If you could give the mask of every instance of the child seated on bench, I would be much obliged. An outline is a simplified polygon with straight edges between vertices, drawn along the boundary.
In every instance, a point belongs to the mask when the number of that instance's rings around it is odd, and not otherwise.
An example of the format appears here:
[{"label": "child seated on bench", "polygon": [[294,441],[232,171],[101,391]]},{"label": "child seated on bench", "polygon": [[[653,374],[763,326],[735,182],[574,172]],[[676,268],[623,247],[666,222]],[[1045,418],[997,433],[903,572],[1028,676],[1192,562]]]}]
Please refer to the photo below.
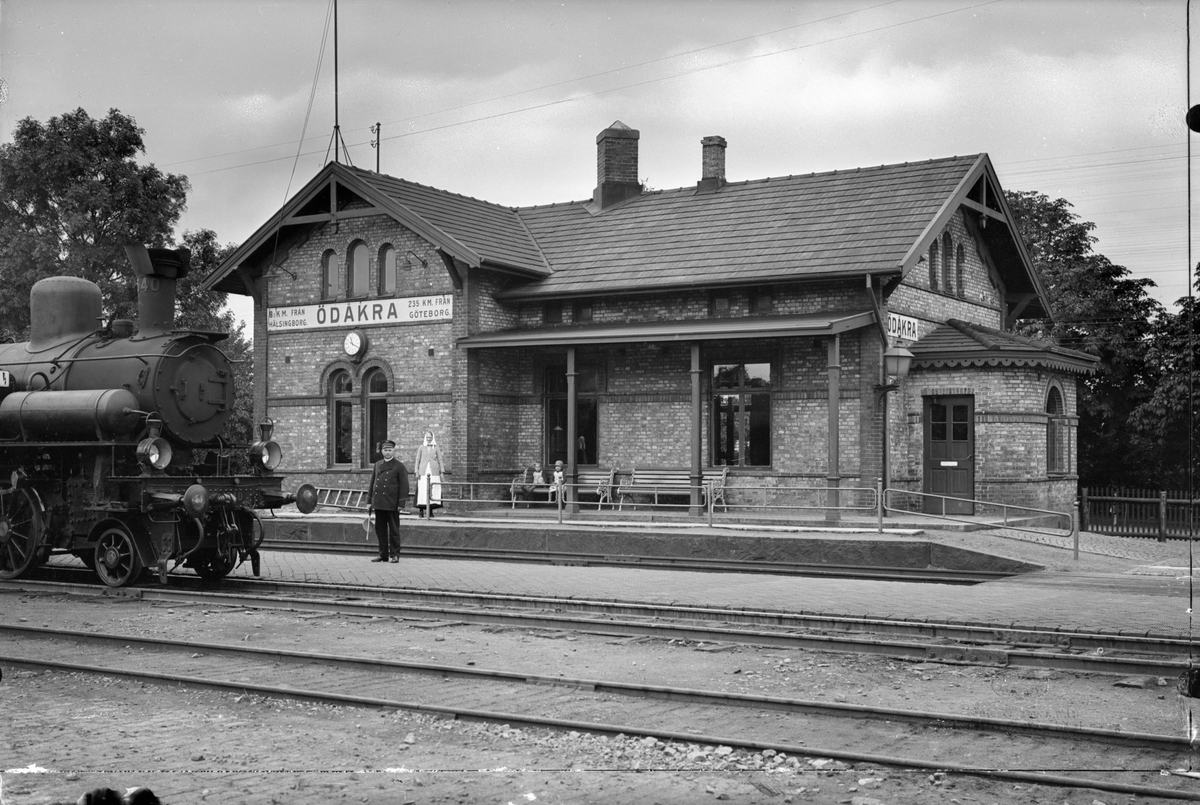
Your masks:
[{"label": "child seated on bench", "polygon": [[548,491],[548,480],[539,461],[535,461],[532,466],[527,467],[522,475],[515,480],[512,488],[514,498],[519,497],[528,500],[536,493]]}]

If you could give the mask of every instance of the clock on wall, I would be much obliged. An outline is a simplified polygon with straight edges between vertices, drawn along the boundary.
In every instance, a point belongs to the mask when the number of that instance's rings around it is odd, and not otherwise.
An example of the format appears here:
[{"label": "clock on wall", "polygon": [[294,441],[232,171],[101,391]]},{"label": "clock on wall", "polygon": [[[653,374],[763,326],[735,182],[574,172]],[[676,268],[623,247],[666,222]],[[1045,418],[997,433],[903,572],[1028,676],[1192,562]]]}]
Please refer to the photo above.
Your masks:
[{"label": "clock on wall", "polygon": [[353,359],[359,359],[365,354],[368,344],[366,335],[362,331],[355,329],[346,334],[343,343],[343,347],[346,354]]}]

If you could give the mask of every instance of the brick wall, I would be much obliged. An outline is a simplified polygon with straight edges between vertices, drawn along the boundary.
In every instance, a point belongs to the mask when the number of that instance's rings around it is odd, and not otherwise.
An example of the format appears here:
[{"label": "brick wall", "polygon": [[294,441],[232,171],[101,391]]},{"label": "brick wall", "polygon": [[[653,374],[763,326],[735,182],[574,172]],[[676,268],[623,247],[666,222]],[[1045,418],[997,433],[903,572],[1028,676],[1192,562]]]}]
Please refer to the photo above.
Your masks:
[{"label": "brick wall", "polygon": [[889,440],[893,487],[921,491],[924,454],[924,401],[931,396],[971,396],[974,401],[975,454],[975,498],[1062,511],[1068,510],[1076,494],[1077,478],[1074,472],[1054,477],[1047,474],[1046,442],[1048,419],[1044,406],[1051,383],[1056,383],[1062,392],[1067,413],[1076,416],[1076,381],[1073,375],[1030,367],[973,367],[914,370],[891,398],[894,405],[890,418]]},{"label": "brick wall", "polygon": [[920,335],[924,335],[949,318],[955,318],[997,328],[1003,328],[1002,312],[994,272],[985,261],[977,244],[964,222],[960,211],[938,235],[939,255],[943,252],[944,235],[948,232],[956,249],[960,244],[964,247],[963,292],[959,295],[957,282],[950,290],[939,280],[938,290],[930,290],[930,251],[925,252],[925,261],[914,267],[888,298],[888,307],[893,312],[915,317],[920,320]]},{"label": "brick wall", "polygon": [[[387,216],[350,219],[315,229],[306,240],[294,246],[280,263],[297,278],[279,271],[268,281],[264,302],[267,307],[314,304],[322,301],[322,257],[329,248],[337,252],[344,272],[349,251],[356,242],[366,243],[370,258],[367,302],[389,304],[392,297],[379,297],[379,252],[385,244],[395,247],[400,265],[409,249],[427,263],[410,259],[410,268],[398,267],[396,297],[452,294],[455,318],[452,322],[410,323],[379,326],[357,325],[367,336],[370,348],[358,364],[348,359],[341,346],[348,327],[267,334],[261,310],[255,322],[256,386],[256,417],[264,411],[276,420],[275,437],[285,452],[281,471],[291,474],[289,488],[304,480],[319,486],[360,486],[365,483],[366,413],[361,392],[366,373],[380,367],[388,378],[388,436],[397,442],[398,456],[410,464],[425,430],[434,429],[451,468],[466,466],[461,419],[455,416],[455,380],[465,374],[465,356],[453,347],[464,306],[463,294],[455,289],[445,266],[432,246]],[[331,467],[329,377],[339,368],[349,372],[354,384],[354,418],[353,461],[348,467]]]},{"label": "brick wall", "polygon": [[[278,271],[266,284],[265,306],[312,304],[321,300],[321,255],[331,247],[342,257],[360,240],[374,256],[386,242],[403,254],[410,249],[429,263],[400,272],[397,296],[452,293],[455,307],[453,321],[363,328],[372,344],[364,360],[353,364],[342,352],[343,328],[267,335],[262,311],[255,319],[256,413],[275,417],[290,489],[303,480],[323,486],[362,487],[368,469],[363,467],[365,408],[357,392],[367,372],[378,367],[388,376],[389,436],[397,441],[401,459],[410,463],[424,429],[434,428],[456,479],[507,482],[525,463],[545,457],[544,378],[547,366],[566,364],[564,349],[458,350],[456,340],[472,333],[546,326],[544,303],[502,304],[494,296],[507,280],[489,272],[461,267],[465,286],[457,290],[434,247],[387,217],[352,219],[319,229],[293,248],[282,263],[297,279]],[[969,389],[976,402],[976,496],[1025,502],[1043,508],[1061,508],[1074,494],[1074,476],[1045,476],[1045,394],[1051,374],[1035,370],[975,368],[964,370],[916,371],[889,400],[889,445],[894,485],[919,489],[923,446],[922,399],[928,389]],[[691,352],[689,343],[579,348],[577,362],[600,370],[598,460],[602,466],[690,466],[692,433]],[[828,473],[828,336],[779,339],[733,339],[702,344],[701,459],[706,466],[711,454],[711,364],[715,361],[772,363],[771,467],[734,470],[730,486],[803,482],[822,486]],[[883,345],[876,327],[867,327],[840,336],[839,469],[843,486],[872,486],[881,469],[882,411],[877,393]],[[998,327],[1001,317],[995,289],[959,215],[947,227],[956,243],[964,243],[963,295],[929,290],[926,271],[913,270],[888,300],[890,309],[921,319],[924,333],[951,316]],[[603,324],[709,319],[709,292],[600,297],[593,300],[593,322]],[[870,304],[861,281],[772,287],[773,313],[798,314],[864,309]],[[330,468],[328,380],[338,368],[350,372],[356,388],[354,458],[351,468]],[[750,290],[730,289],[728,318],[746,318],[747,331],[753,331]],[[1075,384],[1072,376],[1059,376],[1068,413],[1075,414]],[[378,260],[371,260],[369,286],[377,287]],[[563,324],[574,324],[572,306],[565,305]]]}]

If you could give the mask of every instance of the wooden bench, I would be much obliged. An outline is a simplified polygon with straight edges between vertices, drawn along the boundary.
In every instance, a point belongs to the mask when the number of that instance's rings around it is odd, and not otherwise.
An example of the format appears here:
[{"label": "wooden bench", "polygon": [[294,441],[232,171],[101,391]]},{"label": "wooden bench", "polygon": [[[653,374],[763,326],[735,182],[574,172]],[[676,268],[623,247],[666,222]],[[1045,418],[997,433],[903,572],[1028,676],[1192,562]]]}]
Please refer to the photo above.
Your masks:
[{"label": "wooden bench", "polygon": [[612,504],[612,489],[615,479],[615,469],[606,469],[600,468],[596,469],[579,470],[575,491],[577,499],[583,495],[596,495],[598,499],[598,512],[604,503]]},{"label": "wooden bench", "polygon": [[[653,495],[655,505],[658,505],[660,496],[690,496],[692,488],[690,470],[662,468],[635,468],[629,481],[621,485],[617,490],[619,501],[618,508],[622,507],[626,497],[636,494]],[[712,484],[714,505],[718,502],[726,509],[724,494],[728,466],[703,469],[703,480]],[[701,498],[707,506],[707,485],[701,484]]]}]

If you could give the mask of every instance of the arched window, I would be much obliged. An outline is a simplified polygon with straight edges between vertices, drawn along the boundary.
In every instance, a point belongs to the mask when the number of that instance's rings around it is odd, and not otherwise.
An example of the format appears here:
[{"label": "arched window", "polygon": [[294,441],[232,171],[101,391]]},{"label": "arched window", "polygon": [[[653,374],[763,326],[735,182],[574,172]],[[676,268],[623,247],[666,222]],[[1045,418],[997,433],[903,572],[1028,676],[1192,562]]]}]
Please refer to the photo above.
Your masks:
[{"label": "arched window", "polygon": [[352,463],[353,427],[353,383],[349,372],[339,369],[330,378],[329,389],[330,401],[331,465],[348,465]]},{"label": "arched window", "polygon": [[355,244],[351,248],[347,273],[348,277],[347,292],[348,297],[359,297],[367,295],[369,286],[369,253],[366,244],[360,241]]},{"label": "arched window", "polygon": [[371,464],[382,459],[380,448],[381,443],[388,438],[388,419],[387,404],[388,380],[384,370],[376,368],[369,371],[363,383],[367,421],[366,431],[367,443],[364,453],[367,457],[367,464]]},{"label": "arched window", "polygon": [[942,243],[942,252],[943,256],[942,267],[942,289],[944,293],[950,294],[954,293],[953,278],[951,271],[951,258],[954,253],[951,233],[947,232],[943,234]]},{"label": "arched window", "polygon": [[937,291],[939,286],[939,269],[938,265],[939,251],[939,245],[936,239],[930,244],[929,263],[929,286],[931,290]]},{"label": "arched window", "polygon": [[395,295],[397,288],[397,257],[395,248],[389,244],[381,249],[379,260],[379,295]]},{"label": "arched window", "polygon": [[1046,402],[1047,424],[1047,474],[1063,474],[1069,472],[1069,428],[1061,391],[1055,386],[1051,386],[1047,394]]},{"label": "arched window", "polygon": [[965,298],[964,274],[965,262],[965,256],[963,244],[959,244],[956,248],[956,287],[957,295],[961,298]]},{"label": "arched window", "polygon": [[341,292],[341,281],[339,261],[337,253],[331,250],[324,253],[322,260],[322,299],[337,299]]}]

